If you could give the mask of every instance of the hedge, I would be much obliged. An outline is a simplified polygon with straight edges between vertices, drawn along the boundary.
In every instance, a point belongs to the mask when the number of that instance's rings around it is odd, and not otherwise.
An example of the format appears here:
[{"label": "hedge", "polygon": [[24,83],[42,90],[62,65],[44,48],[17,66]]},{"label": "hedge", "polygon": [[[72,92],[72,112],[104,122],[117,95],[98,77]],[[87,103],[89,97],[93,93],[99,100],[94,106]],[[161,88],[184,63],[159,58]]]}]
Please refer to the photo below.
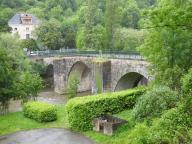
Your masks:
[{"label": "hedge", "polygon": [[135,105],[136,101],[137,98],[145,92],[145,88],[139,88],[141,89],[136,89],[123,91],[119,92],[111,93],[99,94],[99,95],[83,97],[79,97],[72,99],[67,103],[66,107],[67,115],[70,128],[74,130],[83,131],[91,130],[92,128],[92,120],[97,117],[107,113],[115,114],[125,109],[131,108]]},{"label": "hedge", "polygon": [[39,122],[48,122],[53,121],[57,119],[57,114],[56,107],[53,105],[47,103],[41,102],[29,102],[25,104],[24,104],[23,108],[24,116],[35,120]]}]

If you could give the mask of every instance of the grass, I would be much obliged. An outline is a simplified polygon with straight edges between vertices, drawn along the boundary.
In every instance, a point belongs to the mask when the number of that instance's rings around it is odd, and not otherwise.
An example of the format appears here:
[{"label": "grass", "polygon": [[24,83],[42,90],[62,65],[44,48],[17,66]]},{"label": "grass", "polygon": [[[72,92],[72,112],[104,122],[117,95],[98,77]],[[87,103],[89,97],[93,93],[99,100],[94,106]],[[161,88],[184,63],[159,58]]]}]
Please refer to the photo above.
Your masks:
[{"label": "grass", "polygon": [[[40,123],[34,120],[24,117],[22,112],[19,112],[11,113],[5,116],[0,116],[0,135],[3,135],[13,133],[18,131],[35,129],[44,128],[68,128],[68,124],[66,114],[65,107],[63,106],[57,106],[57,111],[58,117],[56,121],[47,123]],[[131,112],[133,111],[129,110],[126,110],[122,112],[115,115],[116,116],[120,118],[124,119],[128,121],[128,123],[123,125],[117,129],[117,130],[113,136],[107,136],[101,133],[90,131],[82,133],[82,135],[84,135],[88,137],[97,143],[102,144],[122,144],[121,140],[122,141],[125,140],[127,136],[134,126],[134,120],[132,119]]]},{"label": "grass", "polygon": [[129,133],[131,131],[135,124],[134,120],[133,120],[131,115],[132,111],[133,110],[126,110],[124,111],[119,113],[114,116],[116,116],[120,118],[128,121],[128,123],[123,125],[119,127],[113,136],[108,136],[104,135],[101,133],[91,131],[85,132],[86,137],[87,136],[96,142],[100,144],[122,144],[121,141],[122,140],[124,140]]},{"label": "grass", "polygon": [[34,129],[43,128],[67,128],[68,126],[65,109],[64,106],[57,106],[57,111],[58,117],[56,121],[47,123],[40,123],[34,120],[24,117],[22,112],[19,112],[11,113],[5,116],[0,116],[0,135],[3,135],[16,132],[18,131]]}]

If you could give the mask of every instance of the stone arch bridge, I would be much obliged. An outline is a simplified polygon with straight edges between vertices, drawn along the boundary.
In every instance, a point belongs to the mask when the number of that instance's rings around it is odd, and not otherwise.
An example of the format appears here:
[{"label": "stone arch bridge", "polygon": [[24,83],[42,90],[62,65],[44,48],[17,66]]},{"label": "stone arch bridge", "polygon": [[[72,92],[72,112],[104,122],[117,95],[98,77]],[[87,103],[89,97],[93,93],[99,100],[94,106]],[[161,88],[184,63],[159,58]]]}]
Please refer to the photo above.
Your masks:
[{"label": "stone arch bridge", "polygon": [[92,91],[93,93],[97,92],[97,83],[98,79],[101,79],[101,86],[103,92],[112,91],[117,91],[126,89],[133,88],[139,85],[146,85],[150,79],[150,77],[147,71],[148,64],[146,61],[137,59],[115,59],[99,60],[93,57],[80,57],[74,56],[76,57],[61,57],[57,58],[53,57],[39,59],[45,64],[53,66],[54,78],[54,88],[55,92],[60,93],[66,93],[69,80],[69,78],[73,73],[78,74],[80,79],[80,83],[78,89],[79,92],[88,91]]}]

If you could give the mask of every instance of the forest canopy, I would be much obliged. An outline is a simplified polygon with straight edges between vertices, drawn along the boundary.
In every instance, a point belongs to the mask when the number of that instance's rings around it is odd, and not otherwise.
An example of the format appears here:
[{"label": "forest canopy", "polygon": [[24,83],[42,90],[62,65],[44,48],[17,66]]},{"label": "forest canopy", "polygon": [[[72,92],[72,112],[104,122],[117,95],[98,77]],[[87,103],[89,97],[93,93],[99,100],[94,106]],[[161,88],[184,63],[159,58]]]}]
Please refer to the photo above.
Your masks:
[{"label": "forest canopy", "polygon": [[[156,0],[117,0],[119,1],[111,0],[44,0],[13,0],[9,1],[5,0],[0,0],[0,32],[6,32],[10,31],[8,25],[8,21],[14,14],[19,13],[25,12],[33,14],[41,20],[41,25],[35,34],[40,37],[38,37],[37,42],[44,48],[50,49],[71,48],[87,49],[104,50],[112,49],[113,50],[126,50],[124,51],[134,50],[143,43],[144,36],[145,32],[140,30],[141,24],[141,15],[144,9],[152,7],[156,5]],[[54,41],[50,41],[54,36],[57,40],[55,45]],[[43,33],[45,28],[48,30],[48,34]]]}]

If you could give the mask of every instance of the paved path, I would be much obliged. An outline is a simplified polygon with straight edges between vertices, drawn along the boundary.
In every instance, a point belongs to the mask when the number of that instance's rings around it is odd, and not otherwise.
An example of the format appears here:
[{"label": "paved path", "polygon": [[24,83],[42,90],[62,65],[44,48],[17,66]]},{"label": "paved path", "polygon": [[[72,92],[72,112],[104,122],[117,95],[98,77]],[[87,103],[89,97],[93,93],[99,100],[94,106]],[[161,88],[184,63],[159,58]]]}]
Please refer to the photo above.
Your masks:
[{"label": "paved path", "polygon": [[57,129],[53,128],[55,129],[41,129],[28,131],[18,132],[14,134],[4,136],[0,136],[0,144],[94,144],[92,141],[85,137],[79,134],[70,132],[70,131],[63,129]]}]

